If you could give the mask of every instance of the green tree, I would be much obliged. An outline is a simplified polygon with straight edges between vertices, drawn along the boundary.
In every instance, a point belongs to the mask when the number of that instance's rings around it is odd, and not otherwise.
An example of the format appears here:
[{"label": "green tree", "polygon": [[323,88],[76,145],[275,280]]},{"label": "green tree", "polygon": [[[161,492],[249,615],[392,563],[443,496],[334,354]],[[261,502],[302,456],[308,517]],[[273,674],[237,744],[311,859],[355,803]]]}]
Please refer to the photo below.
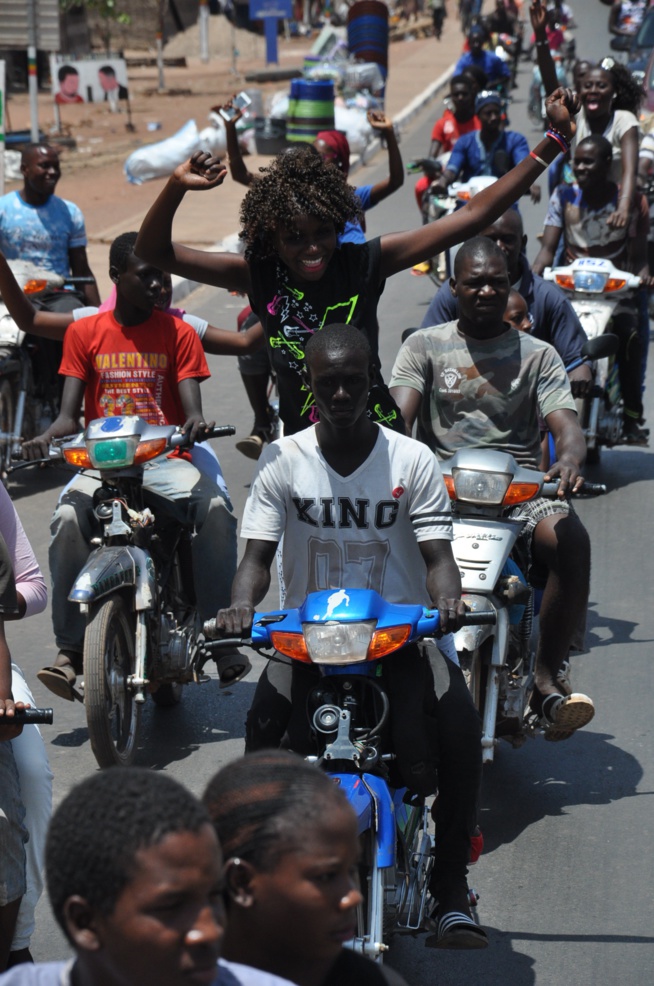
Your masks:
[{"label": "green tree", "polygon": [[118,24],[124,26],[131,24],[131,16],[120,9],[115,0],[60,0],[60,8],[65,12],[73,8],[83,7],[97,15],[99,32],[107,55],[111,54],[111,44],[113,25]]}]

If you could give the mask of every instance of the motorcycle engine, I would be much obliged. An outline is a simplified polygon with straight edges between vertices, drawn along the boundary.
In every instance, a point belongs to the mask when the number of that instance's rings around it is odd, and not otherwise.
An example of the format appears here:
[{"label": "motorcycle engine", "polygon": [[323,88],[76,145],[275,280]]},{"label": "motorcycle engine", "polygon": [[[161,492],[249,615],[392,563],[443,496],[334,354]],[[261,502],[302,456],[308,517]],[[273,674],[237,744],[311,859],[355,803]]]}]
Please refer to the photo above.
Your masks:
[{"label": "motorcycle engine", "polygon": [[193,628],[188,626],[180,626],[172,613],[168,612],[163,612],[160,617],[159,648],[159,658],[166,674],[181,672],[190,667],[192,659],[197,648],[197,642]]},{"label": "motorcycle engine", "polygon": [[604,438],[605,444],[609,447],[619,443],[621,439],[623,428],[623,422],[622,409],[619,405],[605,409],[601,415],[599,431]]}]

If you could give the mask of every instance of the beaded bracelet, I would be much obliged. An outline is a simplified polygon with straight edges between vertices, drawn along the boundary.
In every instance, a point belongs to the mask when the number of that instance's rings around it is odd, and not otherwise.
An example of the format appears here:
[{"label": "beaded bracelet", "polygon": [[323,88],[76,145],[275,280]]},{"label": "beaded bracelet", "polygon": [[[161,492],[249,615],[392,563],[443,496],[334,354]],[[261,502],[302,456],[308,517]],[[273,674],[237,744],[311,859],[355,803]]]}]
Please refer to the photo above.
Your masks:
[{"label": "beaded bracelet", "polygon": [[558,131],[551,128],[546,131],[545,136],[554,140],[558,145],[563,153],[567,153],[570,149],[570,143],[566,137]]},{"label": "beaded bracelet", "polygon": [[530,151],[529,156],[542,166],[544,168],[548,168],[548,164],[533,151]]}]

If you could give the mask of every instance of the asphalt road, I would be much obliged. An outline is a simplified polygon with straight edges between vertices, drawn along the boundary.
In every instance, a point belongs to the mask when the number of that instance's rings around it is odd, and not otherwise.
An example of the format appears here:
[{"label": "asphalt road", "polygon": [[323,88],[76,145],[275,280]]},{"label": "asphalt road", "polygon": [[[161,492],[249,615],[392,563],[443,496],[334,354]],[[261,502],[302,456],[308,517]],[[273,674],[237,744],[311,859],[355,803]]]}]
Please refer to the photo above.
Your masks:
[{"label": "asphalt road", "polygon": [[[654,574],[652,503],[654,459],[649,450],[618,449],[604,453],[601,465],[588,474],[609,484],[608,496],[580,504],[579,511],[593,538],[593,564],[587,653],[573,660],[574,686],[592,695],[598,712],[591,725],[566,743],[555,745],[537,739],[516,752],[502,744],[484,779],[482,824],[487,848],[471,877],[481,894],[480,917],[491,937],[491,947],[483,953],[450,953],[425,950],[422,939],[395,939],[389,961],[415,986],[428,983],[496,986],[644,986],[652,981],[654,934],[654,857],[650,845],[654,772],[651,704],[654,693],[650,655],[654,632],[654,613],[646,603]],[[199,794],[218,766],[242,753],[244,718],[263,662],[254,656],[255,673],[231,690],[219,691],[216,682],[187,688],[181,705],[172,710],[147,709],[137,763],[170,772]],[[55,778],[55,802],[95,768],[82,708],[56,699],[36,682],[35,671],[56,656],[48,613],[10,628],[11,649],[26,671],[40,705],[55,705],[55,724],[43,729]],[[404,327],[420,324],[434,286],[405,272],[389,280],[380,307],[382,361],[388,375]],[[47,572],[48,520],[66,475],[54,469],[20,474],[10,490],[43,568]],[[206,418],[236,425],[240,436],[249,432],[250,416],[233,359],[211,358],[212,380],[203,386]],[[595,0],[577,0],[577,48],[583,56],[600,57],[606,52],[606,9]],[[418,224],[410,178],[402,190],[367,216],[369,236]],[[206,287],[188,298],[187,307],[218,325],[233,327],[242,302]],[[32,951],[38,961],[65,957],[69,951],[43,899],[39,907]],[[216,445],[240,517],[253,468],[227,440]],[[402,141],[404,160],[425,154],[438,103],[416,119]],[[532,147],[537,137],[526,118],[525,104],[530,68],[525,64],[511,109],[511,125],[529,136]],[[534,257],[535,235],[542,224],[546,203],[534,209],[526,200],[523,210]],[[356,180],[373,182],[380,173],[379,159]],[[653,420],[651,372],[646,408]]]}]

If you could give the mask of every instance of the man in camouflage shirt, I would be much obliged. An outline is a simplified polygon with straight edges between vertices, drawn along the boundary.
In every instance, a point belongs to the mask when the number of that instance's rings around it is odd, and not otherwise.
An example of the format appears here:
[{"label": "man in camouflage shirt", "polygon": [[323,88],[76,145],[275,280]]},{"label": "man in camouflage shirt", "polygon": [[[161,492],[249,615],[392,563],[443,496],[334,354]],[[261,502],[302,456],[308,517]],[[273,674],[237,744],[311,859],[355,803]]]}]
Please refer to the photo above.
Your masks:
[{"label": "man in camouflage shirt", "polygon": [[456,257],[451,289],[458,302],[459,320],[413,333],[398,353],[392,374],[391,391],[404,417],[409,434],[418,416],[418,436],[442,459],[448,459],[458,448],[485,447],[511,453],[522,466],[538,468],[540,457],[539,412],[556,442],[557,462],[549,469],[548,478],[561,478],[557,501],[540,498],[515,509],[526,520],[519,543],[532,565],[532,582],[542,570],[544,585],[532,707],[541,717],[549,740],[565,739],[591,719],[595,710],[589,697],[571,693],[567,671],[568,654],[579,627],[584,625],[590,574],[590,546],[587,533],[564,496],[580,488],[583,482],[580,472],[585,456],[585,445],[563,363],[553,347],[503,322],[510,286],[505,256],[499,247],[486,237],[477,237],[465,243]]}]

